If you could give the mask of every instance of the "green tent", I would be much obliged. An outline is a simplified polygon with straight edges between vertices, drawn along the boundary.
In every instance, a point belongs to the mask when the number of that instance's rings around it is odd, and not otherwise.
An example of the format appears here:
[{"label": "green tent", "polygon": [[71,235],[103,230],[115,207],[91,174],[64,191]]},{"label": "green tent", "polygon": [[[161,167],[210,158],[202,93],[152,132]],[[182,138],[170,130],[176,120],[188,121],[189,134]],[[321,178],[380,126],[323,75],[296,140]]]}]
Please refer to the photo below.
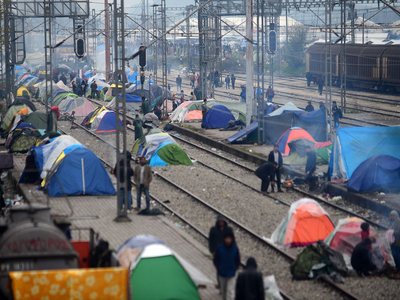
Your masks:
[{"label": "green tent", "polygon": [[10,129],[14,120],[14,119],[18,112],[19,111],[24,108],[26,108],[30,111],[29,112],[31,111],[28,106],[24,104],[25,105],[12,105],[7,111],[4,117],[1,125],[1,129],[6,132],[8,132]]},{"label": "green tent", "polygon": [[131,299],[138,300],[165,300],[169,299],[180,300],[199,300],[200,296],[195,283],[181,263],[179,259],[169,248],[164,245],[158,244],[154,244],[145,247],[133,266],[130,275],[130,291]]},{"label": "green tent", "polygon": [[47,117],[46,113],[37,111],[31,113],[25,117],[23,119],[24,122],[32,124],[32,126],[36,129],[46,129],[47,127]]}]

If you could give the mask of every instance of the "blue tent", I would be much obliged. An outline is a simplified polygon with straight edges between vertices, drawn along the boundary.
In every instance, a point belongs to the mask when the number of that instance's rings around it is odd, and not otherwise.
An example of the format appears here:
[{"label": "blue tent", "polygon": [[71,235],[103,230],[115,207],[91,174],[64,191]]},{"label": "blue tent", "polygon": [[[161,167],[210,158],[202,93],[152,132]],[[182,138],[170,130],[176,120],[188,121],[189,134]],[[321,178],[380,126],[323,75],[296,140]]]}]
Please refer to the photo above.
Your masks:
[{"label": "blue tent", "polygon": [[61,155],[63,158],[59,159],[53,166],[46,178],[46,183],[45,187],[49,196],[58,196],[93,195],[115,195],[115,189],[107,172],[98,157],[93,152],[86,148],[73,145],[66,148]]},{"label": "blue tent", "polygon": [[348,183],[348,189],[358,192],[376,192],[380,191],[387,192],[396,192],[400,191],[400,159],[389,155],[377,155],[379,156],[374,156],[361,163],[354,171]]},{"label": "blue tent", "polygon": [[334,143],[330,168],[331,177],[347,179],[351,178],[354,171],[361,163],[374,156],[383,155],[390,155],[396,158],[400,159],[400,127],[396,126],[392,127],[353,127],[339,128]]},{"label": "blue tent", "polygon": [[225,128],[227,127],[229,122],[231,121],[235,121],[235,119],[233,115],[229,109],[226,106],[222,105],[216,105],[211,108],[208,111],[202,124],[202,127],[208,129]]},{"label": "blue tent", "polygon": [[[91,128],[95,130],[97,134],[98,133],[107,133],[116,132],[117,130],[116,126],[117,124],[117,117],[115,112],[113,111],[107,111],[103,114],[99,114],[94,123],[93,123]],[[119,122],[120,126],[122,126],[122,123],[119,119],[118,123]]]}]

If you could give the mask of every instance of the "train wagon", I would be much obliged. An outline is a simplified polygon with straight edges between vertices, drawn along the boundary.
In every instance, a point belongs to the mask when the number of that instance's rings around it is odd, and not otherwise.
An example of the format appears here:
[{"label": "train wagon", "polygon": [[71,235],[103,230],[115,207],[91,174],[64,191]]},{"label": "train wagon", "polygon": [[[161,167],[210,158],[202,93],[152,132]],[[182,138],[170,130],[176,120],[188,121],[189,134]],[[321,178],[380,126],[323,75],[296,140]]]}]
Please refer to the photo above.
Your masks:
[{"label": "train wagon", "polygon": [[400,92],[400,45],[384,45],[362,44],[346,44],[346,46],[333,44],[330,46],[323,43],[315,43],[306,50],[306,77],[308,86],[313,82],[317,82],[320,78],[325,79],[325,67],[331,64],[332,84],[340,87],[341,77],[346,78],[346,86],[349,88],[358,88],[371,89],[386,92]]}]

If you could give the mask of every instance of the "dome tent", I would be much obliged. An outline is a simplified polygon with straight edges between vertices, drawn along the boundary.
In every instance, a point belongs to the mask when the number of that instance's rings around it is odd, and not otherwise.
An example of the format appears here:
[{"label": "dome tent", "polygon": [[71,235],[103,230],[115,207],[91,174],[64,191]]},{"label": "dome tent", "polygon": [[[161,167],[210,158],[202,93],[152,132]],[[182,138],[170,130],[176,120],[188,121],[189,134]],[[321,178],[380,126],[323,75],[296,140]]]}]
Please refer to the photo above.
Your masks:
[{"label": "dome tent", "polygon": [[57,159],[48,173],[42,184],[49,196],[55,197],[69,195],[67,196],[84,195],[115,195],[115,189],[107,172],[98,157],[90,150],[81,145],[71,145],[63,150],[63,151]]},{"label": "dome tent", "polygon": [[192,162],[188,156],[185,152],[175,141],[168,133],[162,132],[156,128],[150,130],[145,136],[140,139],[136,140],[132,152],[132,157],[145,156],[150,163],[150,166],[155,167],[161,166],[176,165],[192,165]]},{"label": "dome tent", "polygon": [[316,142],[312,136],[305,130],[299,127],[292,127],[284,132],[278,140],[277,142],[279,149],[279,150],[284,156],[288,156],[290,151],[289,143],[295,140],[297,140],[301,139],[309,141],[314,144]]},{"label": "dome tent", "polygon": [[230,121],[235,121],[235,118],[232,113],[226,106],[222,105],[214,105],[214,106],[210,108],[207,112],[205,117],[202,123],[202,128],[210,129],[225,128],[227,127]]},{"label": "dome tent", "polygon": [[[337,225],[333,231],[329,235],[325,240],[326,244],[330,246],[333,249],[345,255],[351,256],[352,253],[355,247],[361,240],[361,224],[365,221],[361,219],[356,217],[351,217],[339,220]],[[370,226],[370,235],[375,236],[376,234],[375,230]]]},{"label": "dome tent", "polygon": [[400,159],[389,155],[377,155],[367,159],[358,166],[354,171],[348,183],[348,188],[357,192],[396,192],[400,191]]},{"label": "dome tent", "polygon": [[274,243],[288,247],[300,247],[309,245],[321,240],[323,240],[333,231],[334,226],[327,213],[316,201],[307,198],[303,198],[295,202],[291,205],[287,215],[272,234],[271,239]]},{"label": "dome tent", "polygon": [[140,300],[154,299],[161,300],[173,299],[180,300],[194,300],[201,299],[195,283],[187,269],[182,263],[179,257],[166,246],[159,244],[153,244],[144,248],[132,267],[130,275],[130,285],[131,299]]}]

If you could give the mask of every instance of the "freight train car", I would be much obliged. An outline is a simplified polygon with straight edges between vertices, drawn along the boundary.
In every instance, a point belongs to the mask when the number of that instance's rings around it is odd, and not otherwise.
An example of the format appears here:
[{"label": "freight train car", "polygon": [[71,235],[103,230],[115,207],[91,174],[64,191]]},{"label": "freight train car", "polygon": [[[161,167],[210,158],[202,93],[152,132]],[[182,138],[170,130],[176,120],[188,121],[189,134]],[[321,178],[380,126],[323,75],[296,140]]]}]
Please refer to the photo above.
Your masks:
[{"label": "freight train car", "polygon": [[400,93],[400,45],[384,45],[362,44],[346,44],[346,46],[333,44],[331,46],[321,43],[315,43],[306,50],[306,77],[308,86],[313,82],[317,82],[325,79],[325,67],[331,65],[332,85],[340,86],[341,80],[345,78],[347,88],[360,88],[371,89],[384,92]]}]

